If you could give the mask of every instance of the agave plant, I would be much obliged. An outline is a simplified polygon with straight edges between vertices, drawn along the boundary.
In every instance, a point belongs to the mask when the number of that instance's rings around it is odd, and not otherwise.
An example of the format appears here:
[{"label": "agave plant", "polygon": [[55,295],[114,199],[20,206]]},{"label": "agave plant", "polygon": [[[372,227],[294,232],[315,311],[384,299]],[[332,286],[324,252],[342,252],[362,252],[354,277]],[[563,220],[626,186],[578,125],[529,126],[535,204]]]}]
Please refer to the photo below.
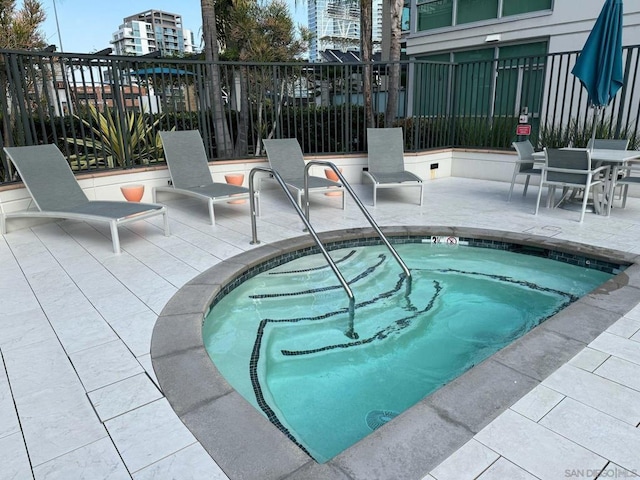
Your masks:
[{"label": "agave plant", "polygon": [[135,164],[147,164],[158,160],[163,155],[162,144],[156,129],[163,117],[159,117],[149,124],[144,115],[138,112],[131,112],[121,113],[117,110],[112,112],[107,106],[103,114],[92,105],[88,105],[91,121],[73,115],[93,132],[92,137],[78,138],[65,138],[64,140],[83,148],[85,154],[70,156],[71,164],[77,169],[82,169],[103,162],[110,168],[131,166]]}]

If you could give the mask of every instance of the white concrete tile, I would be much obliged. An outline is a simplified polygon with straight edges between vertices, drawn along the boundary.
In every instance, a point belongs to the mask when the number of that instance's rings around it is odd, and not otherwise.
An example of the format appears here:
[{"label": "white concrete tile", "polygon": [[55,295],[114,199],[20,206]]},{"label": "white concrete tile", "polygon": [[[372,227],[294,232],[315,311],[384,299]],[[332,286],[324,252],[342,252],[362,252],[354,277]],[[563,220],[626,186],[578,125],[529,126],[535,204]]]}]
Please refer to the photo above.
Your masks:
[{"label": "white concrete tile", "polygon": [[159,387],[159,383],[156,376],[154,371],[150,354],[148,354],[137,357],[138,362],[141,364],[147,374],[155,384],[158,389]]},{"label": "white concrete tile", "polygon": [[5,369],[0,356],[0,438],[2,438],[20,432],[20,428],[18,418]]},{"label": "white concrete tile", "polygon": [[[574,442],[614,462],[618,465],[626,469],[640,472],[640,429],[636,428],[595,409],[571,399],[566,399],[541,420],[541,424]],[[573,464],[567,463],[567,469],[579,469],[584,467],[579,464]]]},{"label": "white concrete tile", "polygon": [[12,278],[14,284],[0,285],[0,296],[3,300],[3,308],[0,314],[0,321],[9,316],[23,313],[34,310],[39,309],[39,304],[26,280],[20,271],[20,276],[6,277],[7,278]]},{"label": "white concrete tile", "polygon": [[601,469],[606,465],[607,460],[511,410],[507,410],[491,423],[477,434],[474,438],[499,454],[506,459],[535,476],[543,480],[556,480],[564,477],[566,469],[575,466],[586,469]]},{"label": "white concrete tile", "polygon": [[512,406],[511,409],[535,422],[537,422],[561,401],[565,397],[556,391],[548,388],[543,385],[539,385],[532,390]]},{"label": "white concrete tile", "polygon": [[479,480],[536,480],[536,477],[514,464],[501,457],[476,479]]},{"label": "white concrete tile", "polygon": [[566,364],[559,369],[541,383],[545,386],[633,425],[637,425],[640,421],[640,392],[631,389],[591,373]]},{"label": "white concrete tile", "polygon": [[494,462],[498,459],[499,455],[495,452],[478,442],[472,439],[460,448],[453,454],[430,472],[432,476],[439,480],[458,480],[462,478],[474,478],[490,466]]},{"label": "white concrete tile", "polygon": [[628,316],[625,316],[617,321],[606,330],[606,332],[626,338],[630,338],[636,333],[640,330],[640,318],[635,319]]},{"label": "white concrete tile", "polygon": [[117,416],[149,403],[162,397],[162,395],[155,385],[145,373],[142,373],[93,391],[88,394],[90,399],[100,418],[103,422]]},{"label": "white concrete tile", "polygon": [[109,437],[102,439],[55,458],[34,468],[35,480],[58,480],[81,479],[120,480],[130,480],[131,477]]},{"label": "white concrete tile", "polygon": [[[118,336],[104,319],[92,308],[84,307],[74,308],[70,305],[67,305],[66,314],[59,311],[49,317],[52,326],[66,351],[71,354],[117,340]],[[82,324],[82,328],[77,327]]]},{"label": "white concrete tile", "polygon": [[[136,472],[132,476],[134,480],[155,480],[160,478],[167,479],[194,480],[227,480],[228,478],[216,463],[207,453],[200,444],[194,444],[151,465]],[[184,466],[189,465],[187,470]]]},{"label": "white concrete tile", "polygon": [[150,310],[130,315],[124,315],[111,319],[109,323],[111,327],[136,357],[150,353],[151,339],[154,327],[158,317],[158,314]]},{"label": "white concrete tile", "polygon": [[47,340],[25,346],[21,348],[7,351],[3,350],[7,374],[15,400],[19,403],[20,399],[48,388],[55,388],[67,386],[72,389],[81,387],[77,375],[64,351],[57,340]]},{"label": "white concrete tile", "polygon": [[97,389],[143,372],[142,368],[133,355],[120,340],[111,342],[77,352],[70,357],[86,390],[90,392]]},{"label": "white concrete tile", "polygon": [[93,409],[82,388],[73,389],[68,385],[43,389],[26,397],[22,397],[17,403],[17,407],[22,429],[32,464],[36,466],[107,436],[107,433]]},{"label": "white concrete tile", "polygon": [[22,348],[22,347],[48,340],[57,341],[56,336],[48,320],[40,308],[38,307],[33,309],[17,313],[2,315],[0,319],[0,347],[5,351]]},{"label": "white concrete tile", "polygon": [[628,312],[624,317],[629,318],[635,320],[640,320],[640,305],[637,305]]},{"label": "white concrete tile", "polygon": [[603,352],[586,347],[568,362],[570,364],[581,369],[592,372],[610,356]]},{"label": "white concrete tile", "polygon": [[161,399],[105,422],[107,429],[130,472],[135,472],[179,451],[186,447],[195,443],[195,439],[180,420],[165,399]]},{"label": "white concrete tile", "polygon": [[633,479],[637,480],[640,476],[640,472],[636,470],[637,471],[631,471],[623,468],[618,465],[611,463],[600,473],[599,479],[603,479],[612,478],[617,479],[621,478],[626,479]]},{"label": "white concrete tile", "polygon": [[33,477],[23,438],[21,433],[15,433],[1,438],[0,439],[0,475],[3,480],[26,480],[33,479]]},{"label": "white concrete tile", "polygon": [[632,340],[623,338],[606,332],[604,332],[595,339],[589,346],[589,347],[621,358],[640,365],[640,342],[636,342]]},{"label": "white concrete tile", "polygon": [[611,357],[601,365],[594,373],[608,379],[626,386],[635,390],[640,391],[640,365],[626,361],[616,357]]}]

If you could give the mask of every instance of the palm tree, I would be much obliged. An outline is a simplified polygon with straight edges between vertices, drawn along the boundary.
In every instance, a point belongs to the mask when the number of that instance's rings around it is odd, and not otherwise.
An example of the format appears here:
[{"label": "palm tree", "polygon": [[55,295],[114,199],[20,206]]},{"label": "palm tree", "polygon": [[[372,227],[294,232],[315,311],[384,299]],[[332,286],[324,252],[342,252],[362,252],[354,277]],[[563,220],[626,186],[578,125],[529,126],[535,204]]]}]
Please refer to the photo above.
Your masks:
[{"label": "palm tree", "polygon": [[360,22],[361,48],[363,67],[363,94],[364,98],[366,122],[368,127],[374,127],[374,121],[372,103],[372,64],[371,64],[373,53],[372,30],[372,0],[360,0]]},{"label": "palm tree", "polygon": [[390,67],[387,98],[387,103],[385,113],[385,127],[391,127],[396,118],[398,105],[398,93],[400,85],[400,69],[401,39],[401,29],[402,13],[404,6],[404,0],[388,0],[390,13],[390,38],[389,57]]},{"label": "palm tree", "polygon": [[217,154],[222,158],[233,156],[233,146],[230,135],[229,128],[224,115],[221,84],[220,80],[218,42],[217,37],[216,16],[214,0],[201,0],[202,21],[203,23],[202,28],[204,43],[204,49],[210,81],[209,92],[213,114]]},{"label": "palm tree", "polygon": [[[44,34],[39,30],[46,17],[42,4],[37,0],[25,0],[21,9],[16,11],[15,0],[0,0],[0,49],[23,49],[28,50],[41,49],[46,45]],[[12,131],[16,116],[12,114],[15,103],[11,102],[8,106],[11,114],[2,116],[3,141],[5,145],[10,145],[9,132]],[[9,98],[8,91],[9,87],[5,62],[7,56],[0,56],[0,90],[5,97]]]}]

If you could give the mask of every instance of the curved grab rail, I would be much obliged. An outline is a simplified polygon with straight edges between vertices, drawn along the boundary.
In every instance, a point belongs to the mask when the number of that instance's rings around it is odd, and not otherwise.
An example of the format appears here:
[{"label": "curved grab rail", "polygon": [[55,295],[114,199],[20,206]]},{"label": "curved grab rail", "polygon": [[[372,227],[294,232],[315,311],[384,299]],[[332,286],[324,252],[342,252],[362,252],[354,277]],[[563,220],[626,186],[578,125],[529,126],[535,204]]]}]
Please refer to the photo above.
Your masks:
[{"label": "curved grab rail", "polygon": [[366,218],[369,222],[401,268],[407,281],[406,288],[406,295],[411,294],[412,282],[412,277],[410,271],[397,252],[392,246],[375,221],[368,211],[357,196],[350,185],[339,170],[334,163],[328,161],[318,160],[312,160],[306,164],[304,172],[304,187],[305,209],[305,216],[308,222],[310,219],[308,181],[308,173],[311,166],[316,165],[323,166],[331,168],[338,177],[343,186],[349,193]]},{"label": "curved grab rail", "polygon": [[[344,333],[350,338],[357,340],[358,336],[354,329],[355,301],[354,294],[333,260],[322,243],[303,212],[291,194],[281,176],[275,170],[265,167],[255,167],[250,171],[249,178],[250,202],[252,233],[252,239],[251,244],[260,244],[257,235],[256,218],[257,214],[255,198],[254,179],[255,173],[259,171],[270,173],[276,180],[279,184],[296,211],[304,223],[309,233],[312,237],[345,291],[349,299],[349,305],[348,309],[349,317],[349,325],[348,330]],[[308,194],[308,188],[305,188],[305,196]],[[306,176],[305,178],[305,187],[307,186]]]}]

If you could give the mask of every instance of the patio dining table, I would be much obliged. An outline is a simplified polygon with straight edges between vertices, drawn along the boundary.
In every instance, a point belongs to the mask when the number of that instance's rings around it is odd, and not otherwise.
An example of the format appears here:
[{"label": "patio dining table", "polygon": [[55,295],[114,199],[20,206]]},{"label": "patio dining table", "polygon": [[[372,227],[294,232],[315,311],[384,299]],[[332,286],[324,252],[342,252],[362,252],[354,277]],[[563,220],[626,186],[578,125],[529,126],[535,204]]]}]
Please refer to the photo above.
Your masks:
[{"label": "patio dining table", "polygon": [[[613,202],[613,196],[615,184],[615,180],[618,176],[620,169],[627,165],[629,161],[640,159],[640,151],[636,150],[589,149],[594,166],[597,167],[604,165],[611,165],[610,173],[605,185],[605,199],[607,203]],[[545,163],[545,153],[542,151],[533,153],[533,157],[536,162]],[[611,210],[606,204],[604,209],[595,213],[606,214]],[[588,150],[584,148],[575,148],[567,147],[562,150]]]}]

